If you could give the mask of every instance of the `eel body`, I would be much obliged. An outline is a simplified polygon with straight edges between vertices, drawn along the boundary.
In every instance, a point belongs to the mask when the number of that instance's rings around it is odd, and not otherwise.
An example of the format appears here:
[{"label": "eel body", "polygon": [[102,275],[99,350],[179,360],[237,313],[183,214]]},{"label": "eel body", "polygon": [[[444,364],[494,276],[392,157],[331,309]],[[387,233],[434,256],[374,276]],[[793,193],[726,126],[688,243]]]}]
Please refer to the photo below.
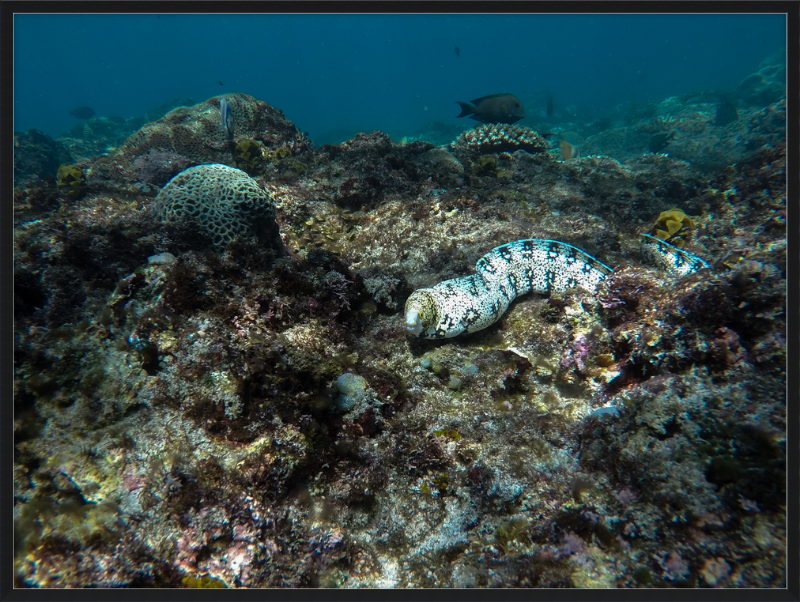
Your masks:
[{"label": "eel body", "polygon": [[708,263],[697,255],[676,247],[651,235],[641,234],[641,252],[643,260],[653,264],[677,276],[683,276],[701,269],[709,267]]},{"label": "eel body", "polygon": [[[578,286],[595,293],[600,282],[613,273],[612,269],[580,249],[559,241],[544,239],[523,239],[496,247],[477,262],[475,275],[447,280],[429,288],[419,289],[411,294],[405,305],[405,326],[408,332],[421,338],[436,339],[451,338],[461,334],[482,330],[498,320],[516,297],[532,291],[539,293],[559,292]],[[642,234],[642,253],[645,259],[676,275],[684,275],[709,265],[697,256],[651,236]]]}]

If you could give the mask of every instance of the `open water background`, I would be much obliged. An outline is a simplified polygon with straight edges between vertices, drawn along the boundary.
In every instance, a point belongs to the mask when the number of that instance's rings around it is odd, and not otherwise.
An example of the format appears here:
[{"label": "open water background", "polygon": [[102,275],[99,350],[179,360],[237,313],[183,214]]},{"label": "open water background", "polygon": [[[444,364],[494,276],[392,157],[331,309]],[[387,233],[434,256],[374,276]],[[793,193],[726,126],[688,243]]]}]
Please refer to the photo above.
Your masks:
[{"label": "open water background", "polygon": [[78,122],[68,112],[78,105],[89,105],[101,116],[135,117],[174,99],[190,97],[195,103],[222,93],[245,92],[280,108],[317,144],[342,141],[359,131],[414,132],[430,121],[459,124],[457,100],[469,100],[493,93],[510,92],[521,98],[528,112],[521,124],[534,127],[544,116],[547,94],[552,94],[557,112],[587,119],[631,102],[659,102],[667,97],[701,89],[732,89],[768,56],[786,45],[784,15],[386,15],[140,15],[54,15],[20,14],[14,20],[14,130],[38,129],[56,138]]}]

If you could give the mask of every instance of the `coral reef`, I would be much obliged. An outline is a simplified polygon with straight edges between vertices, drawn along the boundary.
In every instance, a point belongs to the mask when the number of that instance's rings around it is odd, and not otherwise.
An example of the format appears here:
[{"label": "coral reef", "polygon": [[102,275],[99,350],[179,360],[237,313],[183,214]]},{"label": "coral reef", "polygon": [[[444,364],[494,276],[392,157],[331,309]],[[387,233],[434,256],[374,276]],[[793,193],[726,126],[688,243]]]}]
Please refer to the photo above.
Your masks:
[{"label": "coral reef", "polygon": [[[596,154],[608,156],[624,162],[631,162],[648,150],[687,162],[699,170],[709,174],[754,156],[765,146],[774,146],[782,143],[785,135],[785,56],[779,54],[762,62],[761,70],[745,79],[736,92],[698,92],[666,99],[657,105],[630,108],[617,127],[612,127],[587,138],[581,154]],[[729,117],[721,121],[717,119],[720,107],[728,105]]]},{"label": "coral reef", "polygon": [[739,84],[736,92],[739,97],[748,104],[760,107],[774,103],[786,97],[786,51],[783,49],[763,61],[759,66],[759,70],[743,79]]},{"label": "coral reef", "polygon": [[[524,153],[395,141],[382,132],[361,133],[343,143],[314,147],[280,111],[246,95],[228,95],[239,138],[264,144],[264,170],[253,179],[229,166],[235,160],[219,123],[219,97],[168,112],[104,156],[60,158],[39,176],[35,152],[67,143],[20,135],[14,164],[22,170],[14,194],[14,584],[18,587],[357,588],[380,587],[512,587],[727,588],[786,587],[786,324],[786,214],[785,102],[740,109],[738,121],[715,126],[716,97],[673,98],[658,105],[625,108],[602,128],[565,123],[561,129],[592,132],[581,149],[610,154],[559,161],[557,151]],[[488,249],[529,238],[556,239],[577,247],[614,269],[593,291],[574,287],[519,298],[488,328],[443,341],[411,337],[404,328],[402,307],[413,291],[467,275]],[[249,235],[204,245],[202,225],[223,215],[185,219],[192,208],[211,207],[217,197],[198,202],[211,180],[202,176],[182,207],[173,203],[194,174],[232,174],[280,230],[259,241],[255,218],[244,206],[234,230]],[[640,235],[657,230],[684,238],[683,250],[705,258],[710,267],[681,277],[650,266],[640,255]],[[84,194],[72,198],[54,179],[62,162],[85,173]],[[655,126],[679,132],[664,153],[645,153]],[[722,151],[705,163],[694,160],[716,140]],[[173,207],[168,224],[152,219]],[[663,123],[684,117],[689,129]]]},{"label": "coral reef", "polygon": [[31,129],[24,133],[20,132],[14,132],[14,178],[15,188],[21,189],[27,186],[34,185],[54,176],[57,172],[59,166],[65,164],[73,164],[75,161],[63,143],[53,139],[38,130]]},{"label": "coral reef", "polygon": [[[307,181],[315,180],[314,192],[320,195],[331,197],[336,204],[348,209],[369,209],[389,199],[410,194],[427,187],[426,177],[433,177],[432,170],[421,170],[416,157],[433,148],[432,144],[420,141],[403,144],[394,143],[385,133],[375,132],[359,134],[352,139],[338,145],[324,145],[310,156],[299,156],[307,164],[303,174]],[[440,174],[444,179],[447,174]]]}]

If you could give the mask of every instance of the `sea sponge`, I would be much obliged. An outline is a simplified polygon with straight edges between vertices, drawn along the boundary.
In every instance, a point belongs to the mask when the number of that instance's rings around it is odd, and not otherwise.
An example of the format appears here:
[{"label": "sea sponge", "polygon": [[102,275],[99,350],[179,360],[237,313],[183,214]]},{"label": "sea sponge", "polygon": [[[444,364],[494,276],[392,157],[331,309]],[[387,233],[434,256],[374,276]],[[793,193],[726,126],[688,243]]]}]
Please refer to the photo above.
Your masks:
[{"label": "sea sponge", "polygon": [[476,128],[463,132],[453,144],[456,149],[467,149],[477,151],[481,154],[505,152],[511,153],[517,150],[524,150],[529,153],[546,152],[547,146],[543,139],[534,131],[524,126],[501,124],[484,124]]},{"label": "sea sponge", "polygon": [[163,223],[184,223],[192,222],[206,234],[218,249],[222,249],[238,236],[248,239],[255,237],[263,226],[274,227],[275,210],[271,196],[243,171],[220,164],[209,164],[194,167],[184,170],[167,183],[154,200],[155,218]]}]

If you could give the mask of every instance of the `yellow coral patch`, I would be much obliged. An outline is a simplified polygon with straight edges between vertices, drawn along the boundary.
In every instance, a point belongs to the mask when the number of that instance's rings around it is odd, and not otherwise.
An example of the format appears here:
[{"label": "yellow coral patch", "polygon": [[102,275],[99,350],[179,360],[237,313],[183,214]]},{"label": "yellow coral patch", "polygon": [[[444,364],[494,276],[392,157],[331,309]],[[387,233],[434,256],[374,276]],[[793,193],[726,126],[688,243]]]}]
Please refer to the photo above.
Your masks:
[{"label": "yellow coral patch", "polygon": [[680,209],[675,208],[660,213],[654,225],[652,233],[656,237],[669,242],[681,248],[685,242],[684,238],[689,236],[694,225],[693,220]]},{"label": "yellow coral patch", "polygon": [[681,222],[674,220],[670,219],[666,221],[667,230],[670,236],[671,236],[681,229],[682,225]]},{"label": "yellow coral patch", "polygon": [[66,165],[62,164],[58,169],[57,174],[57,187],[72,186],[78,186],[84,182],[84,175],[82,170],[78,167],[74,165]]},{"label": "yellow coral patch", "polygon": [[262,143],[258,141],[249,139],[245,139],[238,142],[233,152],[234,167],[247,172],[251,175],[257,171],[262,165],[264,147]]}]

